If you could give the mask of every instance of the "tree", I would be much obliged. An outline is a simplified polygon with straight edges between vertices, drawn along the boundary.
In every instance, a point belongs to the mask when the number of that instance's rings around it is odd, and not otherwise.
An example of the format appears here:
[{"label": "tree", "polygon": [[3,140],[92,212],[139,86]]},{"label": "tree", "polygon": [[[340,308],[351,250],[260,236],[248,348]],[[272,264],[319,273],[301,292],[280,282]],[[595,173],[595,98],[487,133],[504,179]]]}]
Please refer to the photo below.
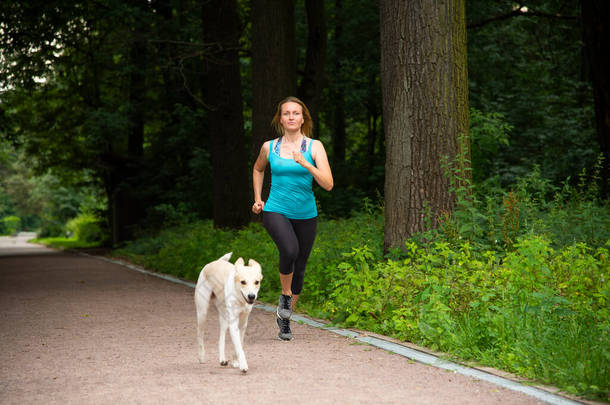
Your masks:
[{"label": "tree", "polygon": [[386,224],[384,245],[386,249],[401,246],[407,237],[426,229],[426,209],[433,226],[438,215],[444,211],[451,212],[455,202],[455,196],[452,192],[441,162],[444,157],[455,158],[459,151],[458,137],[468,137],[468,107],[465,18],[465,0],[451,0],[443,3],[432,0],[409,1],[405,0],[381,0],[380,6],[381,48],[381,74],[386,150],[385,208]]},{"label": "tree", "polygon": [[356,0],[337,0],[333,2],[325,2],[328,27],[327,64],[325,68],[324,88],[322,92],[322,103],[318,120],[320,124],[317,134],[327,143],[327,151],[331,160],[335,185],[332,195],[320,194],[320,204],[327,215],[334,216],[348,215],[353,209],[361,209],[363,198],[367,197],[376,202],[383,191],[383,170],[385,159],[383,140],[380,136],[381,108],[381,94],[379,80],[379,41],[371,40],[379,37],[379,5],[375,2],[364,2]]},{"label": "tree", "polygon": [[204,92],[206,102],[210,109],[207,115],[208,127],[211,138],[211,149],[213,173],[213,218],[215,227],[237,228],[247,224],[250,216],[249,209],[251,198],[249,191],[247,169],[248,165],[243,120],[241,85],[238,51],[239,29],[236,0],[204,0],[202,8],[204,39],[212,48],[206,60],[206,74],[207,78]]},{"label": "tree", "polygon": [[610,195],[608,188],[610,176],[610,78],[608,72],[610,72],[610,25],[610,3],[602,0],[585,0],[581,1],[582,9],[582,25],[586,53],[589,64],[594,96],[598,141],[604,160],[602,171],[602,193],[605,199]]},{"label": "tree", "polygon": [[320,109],[320,98],[323,87],[326,50],[327,34],[325,8],[323,0],[306,0],[305,3],[307,18],[307,24],[308,30],[307,39],[306,58],[303,76],[297,92],[298,96],[308,107],[315,127],[319,127],[318,118],[318,112]]},{"label": "tree", "polygon": [[[293,0],[252,0],[252,148],[250,158],[252,162],[256,159],[263,143],[275,136],[271,127],[271,120],[276,111],[277,105],[283,98],[296,94],[296,56],[295,33],[295,12]],[[265,201],[269,191],[270,172],[267,168],[262,197]]]},{"label": "tree", "polygon": [[252,150],[251,156],[253,160],[257,157],[262,144],[273,136],[271,128],[271,121],[279,101],[288,96],[296,94],[296,74],[295,13],[293,0],[252,0]]},{"label": "tree", "polygon": [[[83,1],[62,3],[34,0],[26,2],[2,2],[0,8],[0,25],[3,30],[0,40],[2,74],[0,110],[6,119],[2,135],[15,141],[30,156],[40,174],[51,168],[59,174],[88,172],[83,181],[105,190],[108,203],[106,214],[114,243],[131,238],[131,232],[156,207],[186,202],[189,206],[183,211],[192,212],[191,207],[209,207],[211,188],[208,166],[209,152],[202,142],[201,115],[184,96],[183,82],[201,75],[190,70],[178,79],[170,59],[181,53],[201,55],[206,48],[200,44],[186,44],[177,40],[201,28],[200,6],[196,1],[180,1],[176,19],[182,24],[176,30],[170,3],[164,2],[106,0],[102,2]],[[174,43],[174,53],[163,52],[169,43]],[[196,14],[196,25],[190,16]],[[189,80],[190,85],[202,80]],[[202,57],[197,65],[200,72]],[[163,97],[171,92],[174,97]]]},{"label": "tree", "polygon": [[560,1],[556,0],[528,1],[497,0],[492,2],[485,0],[468,0],[467,5],[469,104],[486,115],[500,113],[505,123],[513,128],[509,133],[509,143],[486,156],[492,170],[474,175],[480,179],[497,178],[501,185],[508,186],[538,165],[543,176],[556,184],[563,183],[569,175],[574,180],[583,167],[590,168],[595,164],[599,150],[592,124],[595,118],[592,91],[588,75],[588,65],[582,45],[582,32],[579,0]]},{"label": "tree", "polygon": [[[345,92],[342,80],[335,80],[334,92],[332,93],[333,105],[333,132],[332,136],[333,144],[333,165],[341,166],[345,163],[346,153],[346,140],[347,136],[346,131],[345,100]],[[344,34],[344,12],[342,0],[335,0],[334,38],[335,47],[334,68],[335,79],[342,73],[341,62],[345,57]]]}]

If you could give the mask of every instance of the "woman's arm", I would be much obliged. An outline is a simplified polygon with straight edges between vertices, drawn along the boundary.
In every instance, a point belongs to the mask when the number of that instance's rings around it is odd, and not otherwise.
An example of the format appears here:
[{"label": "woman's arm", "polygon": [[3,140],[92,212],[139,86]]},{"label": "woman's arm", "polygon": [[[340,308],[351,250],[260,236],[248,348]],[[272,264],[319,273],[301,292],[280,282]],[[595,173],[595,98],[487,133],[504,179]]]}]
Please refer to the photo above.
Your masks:
[{"label": "woman's arm", "polygon": [[326,152],[322,143],[318,140],[314,140],[312,146],[312,157],[315,163],[315,166],[308,162],[301,153],[293,152],[293,156],[294,160],[309,171],[320,186],[328,191],[332,190],[334,183]]},{"label": "woman's arm", "polygon": [[253,180],[254,202],[252,210],[255,214],[259,214],[264,208],[264,201],[262,201],[262,188],[266,166],[268,162],[269,142],[265,142],[261,148],[259,155],[256,161],[253,166],[253,172],[252,176]]}]

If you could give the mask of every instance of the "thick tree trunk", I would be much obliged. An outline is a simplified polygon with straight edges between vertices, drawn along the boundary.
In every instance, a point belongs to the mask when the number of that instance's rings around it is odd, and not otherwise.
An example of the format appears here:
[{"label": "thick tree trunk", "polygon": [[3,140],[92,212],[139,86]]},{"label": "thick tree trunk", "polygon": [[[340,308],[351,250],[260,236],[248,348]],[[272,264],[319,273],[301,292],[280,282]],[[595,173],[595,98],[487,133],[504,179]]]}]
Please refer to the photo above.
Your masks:
[{"label": "thick tree trunk", "polygon": [[[142,164],[144,137],[144,127],[147,63],[147,30],[145,24],[139,24],[134,27],[131,36],[129,96],[128,125],[127,155],[113,157],[112,190],[110,195],[112,234],[112,243],[115,245],[133,238],[133,228],[138,225],[145,215],[139,181]],[[146,12],[146,4],[135,3],[135,6],[140,7],[142,12]]]},{"label": "thick tree trunk", "polygon": [[308,31],[306,57],[304,73],[301,83],[298,89],[298,96],[308,107],[314,123],[314,135],[319,127],[318,118],[318,114],[321,94],[323,86],[326,49],[326,42],[327,30],[324,4],[324,0],[306,0],[305,3],[307,15]]},{"label": "thick tree trunk", "polygon": [[582,14],[583,34],[587,58],[590,65],[591,78],[593,87],[598,139],[600,150],[604,158],[604,165],[602,169],[602,194],[605,199],[609,197],[608,183],[610,178],[610,59],[610,3],[606,0],[584,0],[581,2],[582,8]]},{"label": "thick tree trunk", "polygon": [[249,210],[251,198],[248,191],[247,154],[243,120],[240,71],[238,53],[238,42],[239,36],[237,6],[236,0],[211,0],[203,2],[202,17],[205,43],[214,44],[206,64],[206,86],[204,90],[206,102],[211,108],[207,115],[208,127],[211,139],[211,149],[214,185],[213,186],[213,218],[215,227],[226,228],[236,228],[246,225],[249,221]]},{"label": "thick tree trunk", "polygon": [[441,2],[434,0],[380,0],[381,51],[381,71],[384,127],[386,136],[385,214],[386,222],[384,246],[388,248],[402,246],[406,238],[426,229],[425,211],[430,210],[434,226],[437,215],[444,211],[452,211],[456,197],[450,191],[449,180],[445,177],[441,162],[443,157],[454,158],[459,152],[458,136],[468,137],[468,111],[465,16],[465,0],[452,0]]},{"label": "thick tree trunk", "polygon": [[[271,126],[271,121],[276,111],[277,105],[284,97],[296,95],[296,56],[295,33],[295,13],[293,0],[252,0],[252,138],[251,161],[255,160],[264,142],[277,136]],[[263,187],[262,199],[266,200],[269,192],[270,172],[267,170]]]}]

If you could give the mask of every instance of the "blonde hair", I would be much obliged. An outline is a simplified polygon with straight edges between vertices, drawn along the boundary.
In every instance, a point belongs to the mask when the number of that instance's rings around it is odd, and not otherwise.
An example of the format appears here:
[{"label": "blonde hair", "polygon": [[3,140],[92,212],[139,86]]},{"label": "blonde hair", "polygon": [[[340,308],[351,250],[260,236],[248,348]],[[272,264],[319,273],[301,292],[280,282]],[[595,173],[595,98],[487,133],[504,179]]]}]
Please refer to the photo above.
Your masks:
[{"label": "blonde hair", "polygon": [[313,131],[313,122],[309,111],[304,102],[297,98],[290,95],[278,103],[277,109],[275,114],[271,122],[272,127],[277,131],[280,136],[284,134],[284,129],[280,122],[282,111],[282,107],[285,103],[292,102],[299,104],[302,108],[304,122],[301,127],[301,132],[306,136],[310,137]]}]

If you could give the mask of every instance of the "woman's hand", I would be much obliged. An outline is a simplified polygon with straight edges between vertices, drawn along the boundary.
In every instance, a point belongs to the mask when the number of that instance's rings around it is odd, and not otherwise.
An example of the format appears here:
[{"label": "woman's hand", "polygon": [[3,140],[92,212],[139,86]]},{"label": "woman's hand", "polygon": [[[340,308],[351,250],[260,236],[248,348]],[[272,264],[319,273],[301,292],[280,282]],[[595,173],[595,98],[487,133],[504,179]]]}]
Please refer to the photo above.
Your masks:
[{"label": "woman's hand", "polygon": [[265,201],[255,201],[255,202],[252,207],[252,212],[256,214],[258,214],[263,211],[265,203],[263,202]]},{"label": "woman's hand", "polygon": [[303,167],[307,169],[308,167],[306,166],[311,165],[300,152],[294,151],[292,153],[294,161]]}]

